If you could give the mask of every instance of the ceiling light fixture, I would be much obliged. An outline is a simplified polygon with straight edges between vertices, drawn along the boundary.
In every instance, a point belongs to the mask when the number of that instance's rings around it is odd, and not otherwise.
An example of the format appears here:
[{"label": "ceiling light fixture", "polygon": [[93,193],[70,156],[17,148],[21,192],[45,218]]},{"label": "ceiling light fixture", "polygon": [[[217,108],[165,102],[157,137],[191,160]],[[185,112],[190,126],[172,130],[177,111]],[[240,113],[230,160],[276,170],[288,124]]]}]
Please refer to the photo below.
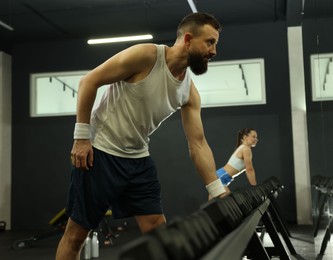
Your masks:
[{"label": "ceiling light fixture", "polygon": [[120,37],[107,38],[97,39],[92,39],[88,40],[87,44],[98,44],[109,43],[122,42],[133,41],[137,41],[151,39],[154,37],[150,34],[147,34],[145,35],[128,36]]},{"label": "ceiling light fixture", "polygon": [[194,0],[187,0],[190,7],[193,13],[197,13],[198,12],[196,7],[193,1]]},{"label": "ceiling light fixture", "polygon": [[7,24],[0,20],[0,25],[7,29],[11,31],[14,31],[14,28],[11,26]]}]

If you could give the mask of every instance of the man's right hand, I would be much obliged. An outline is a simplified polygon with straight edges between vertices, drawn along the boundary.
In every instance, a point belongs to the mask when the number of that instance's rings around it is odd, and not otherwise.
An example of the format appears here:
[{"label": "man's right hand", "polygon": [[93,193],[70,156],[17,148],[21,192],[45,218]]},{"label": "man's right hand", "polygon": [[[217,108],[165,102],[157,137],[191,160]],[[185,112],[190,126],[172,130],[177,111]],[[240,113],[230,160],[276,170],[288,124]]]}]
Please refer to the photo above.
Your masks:
[{"label": "man's right hand", "polygon": [[[223,198],[226,197],[229,195],[230,195],[231,191],[230,190],[227,186],[224,186],[225,192],[224,192],[220,195],[216,197]],[[214,199],[215,197],[212,197],[209,193],[208,200]]]},{"label": "man's right hand", "polygon": [[84,171],[89,170],[93,165],[93,151],[91,143],[89,139],[75,139],[74,142],[71,152],[71,162],[73,166],[80,169]]}]

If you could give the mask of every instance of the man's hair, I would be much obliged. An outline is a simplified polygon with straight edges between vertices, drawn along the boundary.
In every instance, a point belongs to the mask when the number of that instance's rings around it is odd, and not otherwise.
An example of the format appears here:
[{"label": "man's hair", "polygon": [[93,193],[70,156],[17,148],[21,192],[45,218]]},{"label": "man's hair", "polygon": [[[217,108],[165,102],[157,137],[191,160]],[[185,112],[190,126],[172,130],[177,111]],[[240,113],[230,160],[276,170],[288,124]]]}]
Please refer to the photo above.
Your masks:
[{"label": "man's hair", "polygon": [[177,30],[177,38],[181,37],[187,30],[187,32],[191,32],[193,35],[197,36],[200,32],[201,27],[205,25],[210,25],[214,28],[220,32],[222,29],[222,27],[218,20],[212,15],[207,13],[191,13],[184,17],[180,23]]}]

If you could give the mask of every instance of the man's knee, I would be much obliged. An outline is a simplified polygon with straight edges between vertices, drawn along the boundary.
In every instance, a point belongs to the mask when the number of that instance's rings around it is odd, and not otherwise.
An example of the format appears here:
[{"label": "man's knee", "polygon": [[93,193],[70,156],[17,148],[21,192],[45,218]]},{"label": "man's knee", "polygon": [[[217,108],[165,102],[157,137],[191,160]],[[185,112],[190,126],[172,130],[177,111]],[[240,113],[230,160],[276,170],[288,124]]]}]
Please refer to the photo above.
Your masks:
[{"label": "man's knee", "polygon": [[90,230],[87,229],[76,223],[70,219],[69,219],[67,223],[66,229],[64,235],[63,239],[64,238],[68,244],[70,246],[74,249],[72,250],[80,250],[83,245],[86,238],[90,231]]},{"label": "man's knee", "polygon": [[165,216],[162,214],[158,214],[160,215],[151,215],[139,216],[135,216],[137,222],[142,233],[146,233],[159,226],[166,223]]}]

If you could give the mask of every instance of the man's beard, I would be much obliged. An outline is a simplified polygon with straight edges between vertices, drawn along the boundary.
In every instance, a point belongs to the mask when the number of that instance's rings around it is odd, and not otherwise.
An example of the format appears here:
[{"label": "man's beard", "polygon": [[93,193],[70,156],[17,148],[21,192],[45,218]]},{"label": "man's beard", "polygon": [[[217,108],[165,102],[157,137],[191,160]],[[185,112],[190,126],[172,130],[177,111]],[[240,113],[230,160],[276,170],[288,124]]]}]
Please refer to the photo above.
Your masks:
[{"label": "man's beard", "polygon": [[195,75],[200,75],[206,72],[208,68],[208,64],[202,56],[198,53],[193,53],[189,55],[188,59],[188,63],[191,70]]}]

